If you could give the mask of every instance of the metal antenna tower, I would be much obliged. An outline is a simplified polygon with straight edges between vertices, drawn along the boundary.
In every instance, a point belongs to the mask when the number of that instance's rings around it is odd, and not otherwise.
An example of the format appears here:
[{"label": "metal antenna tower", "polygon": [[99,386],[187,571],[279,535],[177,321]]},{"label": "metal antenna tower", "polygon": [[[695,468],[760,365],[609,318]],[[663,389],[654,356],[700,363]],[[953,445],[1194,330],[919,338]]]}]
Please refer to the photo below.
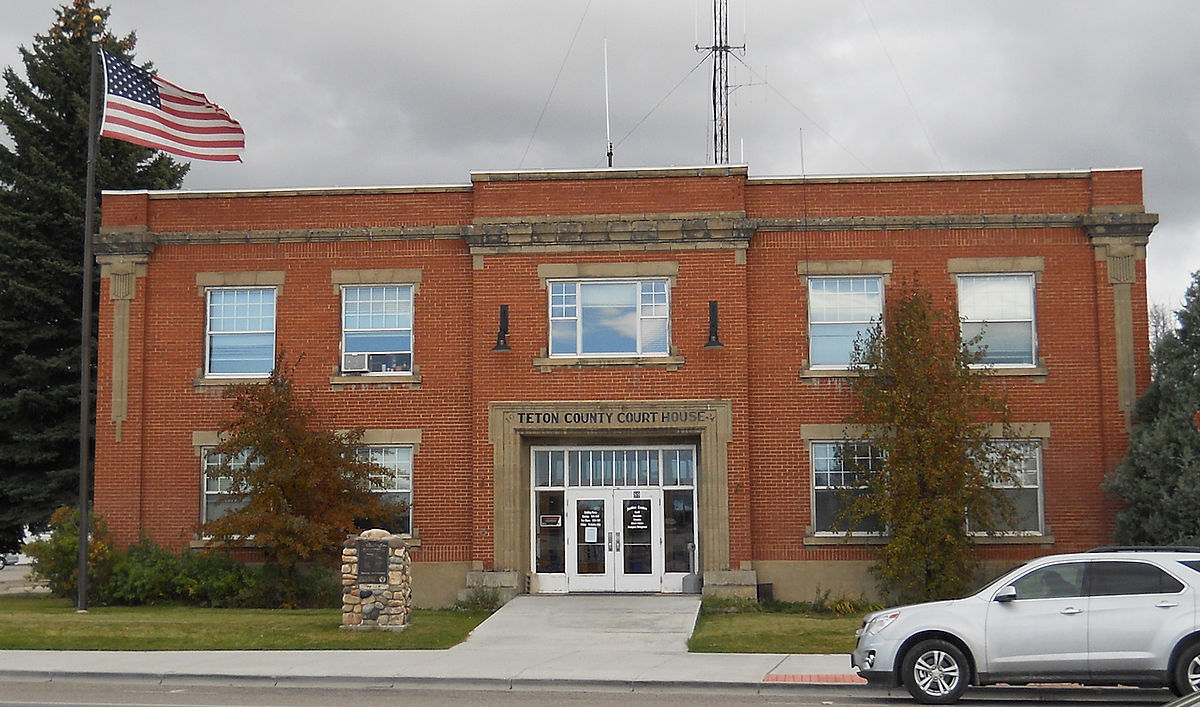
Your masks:
[{"label": "metal antenna tower", "polygon": [[713,45],[705,47],[696,45],[696,50],[712,52],[713,59],[713,79],[712,83],[714,164],[729,164],[728,130],[728,100],[730,92],[728,70],[728,54],[735,50],[744,51],[746,45],[732,46],[728,43],[727,10],[727,0],[713,0]]}]

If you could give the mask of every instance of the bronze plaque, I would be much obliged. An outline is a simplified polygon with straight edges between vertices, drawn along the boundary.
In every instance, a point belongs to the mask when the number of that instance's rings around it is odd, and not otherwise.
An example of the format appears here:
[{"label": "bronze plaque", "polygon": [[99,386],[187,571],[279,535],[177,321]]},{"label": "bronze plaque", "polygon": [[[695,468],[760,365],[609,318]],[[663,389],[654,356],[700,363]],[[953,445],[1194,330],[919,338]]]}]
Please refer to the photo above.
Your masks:
[{"label": "bronze plaque", "polygon": [[384,584],[388,582],[387,578],[389,547],[386,541],[358,539],[356,543],[358,562],[358,583]]}]

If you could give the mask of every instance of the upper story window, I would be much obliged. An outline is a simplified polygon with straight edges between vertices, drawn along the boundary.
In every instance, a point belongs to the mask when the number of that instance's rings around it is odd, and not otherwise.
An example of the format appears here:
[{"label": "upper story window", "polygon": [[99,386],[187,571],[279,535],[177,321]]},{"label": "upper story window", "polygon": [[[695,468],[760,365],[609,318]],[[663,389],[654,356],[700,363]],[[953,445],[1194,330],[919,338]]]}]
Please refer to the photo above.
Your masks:
[{"label": "upper story window", "polygon": [[206,375],[218,377],[264,377],[269,375],[275,364],[276,291],[273,287],[234,287],[230,288],[211,288],[207,290],[206,349]]},{"label": "upper story window", "polygon": [[574,280],[549,282],[550,356],[666,356],[669,352],[669,291],[667,278],[636,280]]},{"label": "upper story window", "polygon": [[343,326],[342,331],[342,372],[347,373],[409,373],[412,368],[413,286],[407,285],[385,285],[343,286],[342,291]]},{"label": "upper story window", "polygon": [[809,279],[809,355],[811,368],[845,368],[850,365],[855,341],[881,319],[883,299],[883,277],[856,277],[813,277]]},{"label": "upper story window", "polygon": [[962,340],[968,341],[980,336],[980,346],[986,348],[981,364],[997,366],[1034,366],[1036,362],[1036,333],[1034,297],[1034,275],[1030,273],[976,274],[958,276],[958,301]]},{"label": "upper story window", "polygon": [[390,518],[380,520],[395,534],[412,535],[412,501],[413,445],[373,445],[362,447],[358,450],[359,458],[381,467],[383,472],[371,474],[372,490],[381,495],[381,501],[395,509]]}]

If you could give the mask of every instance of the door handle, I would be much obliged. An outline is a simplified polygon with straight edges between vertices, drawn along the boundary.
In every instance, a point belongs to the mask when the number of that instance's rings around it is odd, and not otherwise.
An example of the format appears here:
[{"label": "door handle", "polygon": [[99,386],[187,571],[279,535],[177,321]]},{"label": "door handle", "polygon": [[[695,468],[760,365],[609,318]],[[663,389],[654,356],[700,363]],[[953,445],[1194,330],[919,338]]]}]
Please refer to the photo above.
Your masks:
[{"label": "door handle", "polygon": [[615,541],[615,549],[617,552],[621,552],[621,532],[617,531],[613,533]]},{"label": "door handle", "polygon": [[1164,609],[1177,607],[1179,602],[1173,602],[1164,600],[1155,604],[1156,608],[1162,608]]},{"label": "door handle", "polygon": [[610,552],[613,551],[613,533],[610,531],[608,534],[608,549]]},{"label": "door handle", "polygon": [[1066,615],[1075,615],[1080,613],[1084,610],[1077,608],[1073,607],[1069,607],[1064,609],[1059,613]]}]

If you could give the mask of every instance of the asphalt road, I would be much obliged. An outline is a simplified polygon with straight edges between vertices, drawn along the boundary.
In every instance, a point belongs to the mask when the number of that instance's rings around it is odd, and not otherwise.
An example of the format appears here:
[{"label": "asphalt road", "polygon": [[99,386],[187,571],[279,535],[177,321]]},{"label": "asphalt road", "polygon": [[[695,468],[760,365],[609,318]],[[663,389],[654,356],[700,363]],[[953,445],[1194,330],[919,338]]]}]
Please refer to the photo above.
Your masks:
[{"label": "asphalt road", "polygon": [[[181,707],[239,706],[254,707],[329,707],[333,705],[367,705],[383,707],[393,705],[442,707],[479,705],[488,707],[574,705],[626,707],[648,705],[687,705],[691,707],[725,707],[731,705],[864,706],[915,705],[906,695],[883,695],[859,686],[773,690],[763,693],[733,690],[677,691],[669,689],[592,691],[565,691],[559,688],[508,690],[475,689],[445,685],[428,688],[314,688],[241,685],[162,685],[143,682],[94,681],[77,679],[52,681],[0,680],[0,707],[20,705],[83,707],[115,705]],[[1070,705],[1161,705],[1171,698],[1165,690],[1119,690],[1102,696],[1063,694],[1062,701],[1044,691],[1019,698],[985,691],[977,691],[959,704],[965,707],[980,705],[988,707],[1022,706],[1064,707]]]}]

